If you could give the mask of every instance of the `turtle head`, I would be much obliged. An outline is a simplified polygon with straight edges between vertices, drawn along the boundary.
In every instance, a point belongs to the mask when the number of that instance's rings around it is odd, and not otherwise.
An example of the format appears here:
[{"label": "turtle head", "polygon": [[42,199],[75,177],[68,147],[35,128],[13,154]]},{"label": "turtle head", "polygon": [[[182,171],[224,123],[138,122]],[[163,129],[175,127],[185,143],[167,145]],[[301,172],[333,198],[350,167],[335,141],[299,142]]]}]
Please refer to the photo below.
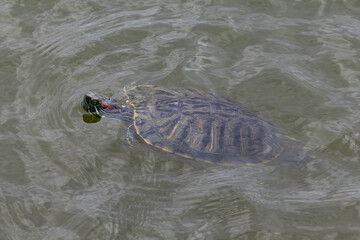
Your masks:
[{"label": "turtle head", "polygon": [[86,111],[90,114],[100,118],[102,117],[115,118],[120,120],[123,122],[128,123],[132,121],[133,114],[133,110],[131,106],[125,103],[125,105],[113,98],[99,95],[92,92],[87,92],[89,93],[85,94],[83,100],[81,104],[85,111]]}]

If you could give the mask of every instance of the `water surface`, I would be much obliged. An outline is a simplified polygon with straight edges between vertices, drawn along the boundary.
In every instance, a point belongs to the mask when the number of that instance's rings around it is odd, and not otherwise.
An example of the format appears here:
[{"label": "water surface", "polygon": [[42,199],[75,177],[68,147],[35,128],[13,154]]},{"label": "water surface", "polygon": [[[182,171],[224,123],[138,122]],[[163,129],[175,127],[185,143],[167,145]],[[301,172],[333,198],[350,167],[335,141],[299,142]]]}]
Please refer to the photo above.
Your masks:
[{"label": "water surface", "polygon": [[[360,5],[358,1],[301,1],[270,0],[266,1],[127,1],[27,0],[11,1],[5,0],[0,3],[0,101],[0,166],[0,239],[358,239],[360,235],[360,133],[360,93]],[[83,94],[90,90],[106,95],[123,97],[122,88],[130,84],[151,84],[173,87],[187,87],[216,94],[251,107],[276,124],[285,135],[296,139],[295,149],[302,149],[311,160],[303,168],[265,165],[227,167],[210,165],[191,161],[152,149],[139,142],[129,149],[123,142],[123,130],[117,121],[106,119],[89,125],[83,121],[80,104]]]}]

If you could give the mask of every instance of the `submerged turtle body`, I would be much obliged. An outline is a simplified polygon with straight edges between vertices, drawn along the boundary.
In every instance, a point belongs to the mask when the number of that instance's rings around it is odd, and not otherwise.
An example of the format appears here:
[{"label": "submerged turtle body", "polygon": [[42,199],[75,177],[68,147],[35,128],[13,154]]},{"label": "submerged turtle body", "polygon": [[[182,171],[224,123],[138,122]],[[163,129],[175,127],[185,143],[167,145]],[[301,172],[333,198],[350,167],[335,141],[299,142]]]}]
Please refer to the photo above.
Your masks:
[{"label": "submerged turtle body", "polygon": [[186,158],[197,159],[217,163],[243,163],[247,164],[266,163],[271,161],[279,156],[283,150],[282,136],[273,124],[264,119],[255,112],[242,105],[214,95],[189,89],[166,88],[149,85],[141,85],[125,90],[129,105],[123,105],[112,98],[102,97],[92,93],[85,95],[83,102],[83,108],[94,115],[115,118],[119,119],[128,125],[128,136],[132,132],[146,143],[160,149]]}]

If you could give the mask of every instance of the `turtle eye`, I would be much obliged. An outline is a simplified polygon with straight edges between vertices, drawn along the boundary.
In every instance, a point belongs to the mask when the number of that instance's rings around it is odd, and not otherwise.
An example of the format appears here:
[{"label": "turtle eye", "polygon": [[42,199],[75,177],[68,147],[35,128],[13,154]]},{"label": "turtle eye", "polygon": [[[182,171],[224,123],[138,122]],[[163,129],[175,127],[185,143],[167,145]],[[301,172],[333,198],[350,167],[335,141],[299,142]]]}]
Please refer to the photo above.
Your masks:
[{"label": "turtle eye", "polygon": [[94,105],[99,105],[100,103],[101,102],[97,99],[92,99],[93,106]]}]

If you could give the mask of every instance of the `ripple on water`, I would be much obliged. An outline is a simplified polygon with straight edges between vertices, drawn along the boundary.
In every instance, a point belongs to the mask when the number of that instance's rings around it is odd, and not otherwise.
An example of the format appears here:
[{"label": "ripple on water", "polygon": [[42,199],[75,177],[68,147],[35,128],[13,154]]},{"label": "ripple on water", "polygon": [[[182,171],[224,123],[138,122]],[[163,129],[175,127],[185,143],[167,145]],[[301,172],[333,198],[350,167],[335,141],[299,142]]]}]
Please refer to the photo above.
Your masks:
[{"label": "ripple on water", "polygon": [[[15,239],[111,239],[238,239],[337,238],[357,237],[359,217],[359,118],[359,37],[358,5],[353,1],[305,1],[287,2],[274,0],[261,2],[247,1],[232,1],[214,4],[208,1],[165,2],[157,1],[137,1],[129,2],[99,1],[84,2],[70,0],[48,1],[34,1],[0,2],[0,25],[2,30],[0,70],[1,125],[0,136],[1,163],[0,206],[1,211],[0,228],[4,238]],[[188,161],[137,143],[131,149],[123,145],[123,131],[118,122],[105,119],[93,124],[83,123],[80,102],[84,93],[92,89],[107,95],[123,96],[121,89],[130,83],[185,87],[192,87],[243,102],[275,122],[287,136],[297,139],[298,147],[303,147],[312,160],[303,168],[276,166],[247,166],[223,167]]]}]

